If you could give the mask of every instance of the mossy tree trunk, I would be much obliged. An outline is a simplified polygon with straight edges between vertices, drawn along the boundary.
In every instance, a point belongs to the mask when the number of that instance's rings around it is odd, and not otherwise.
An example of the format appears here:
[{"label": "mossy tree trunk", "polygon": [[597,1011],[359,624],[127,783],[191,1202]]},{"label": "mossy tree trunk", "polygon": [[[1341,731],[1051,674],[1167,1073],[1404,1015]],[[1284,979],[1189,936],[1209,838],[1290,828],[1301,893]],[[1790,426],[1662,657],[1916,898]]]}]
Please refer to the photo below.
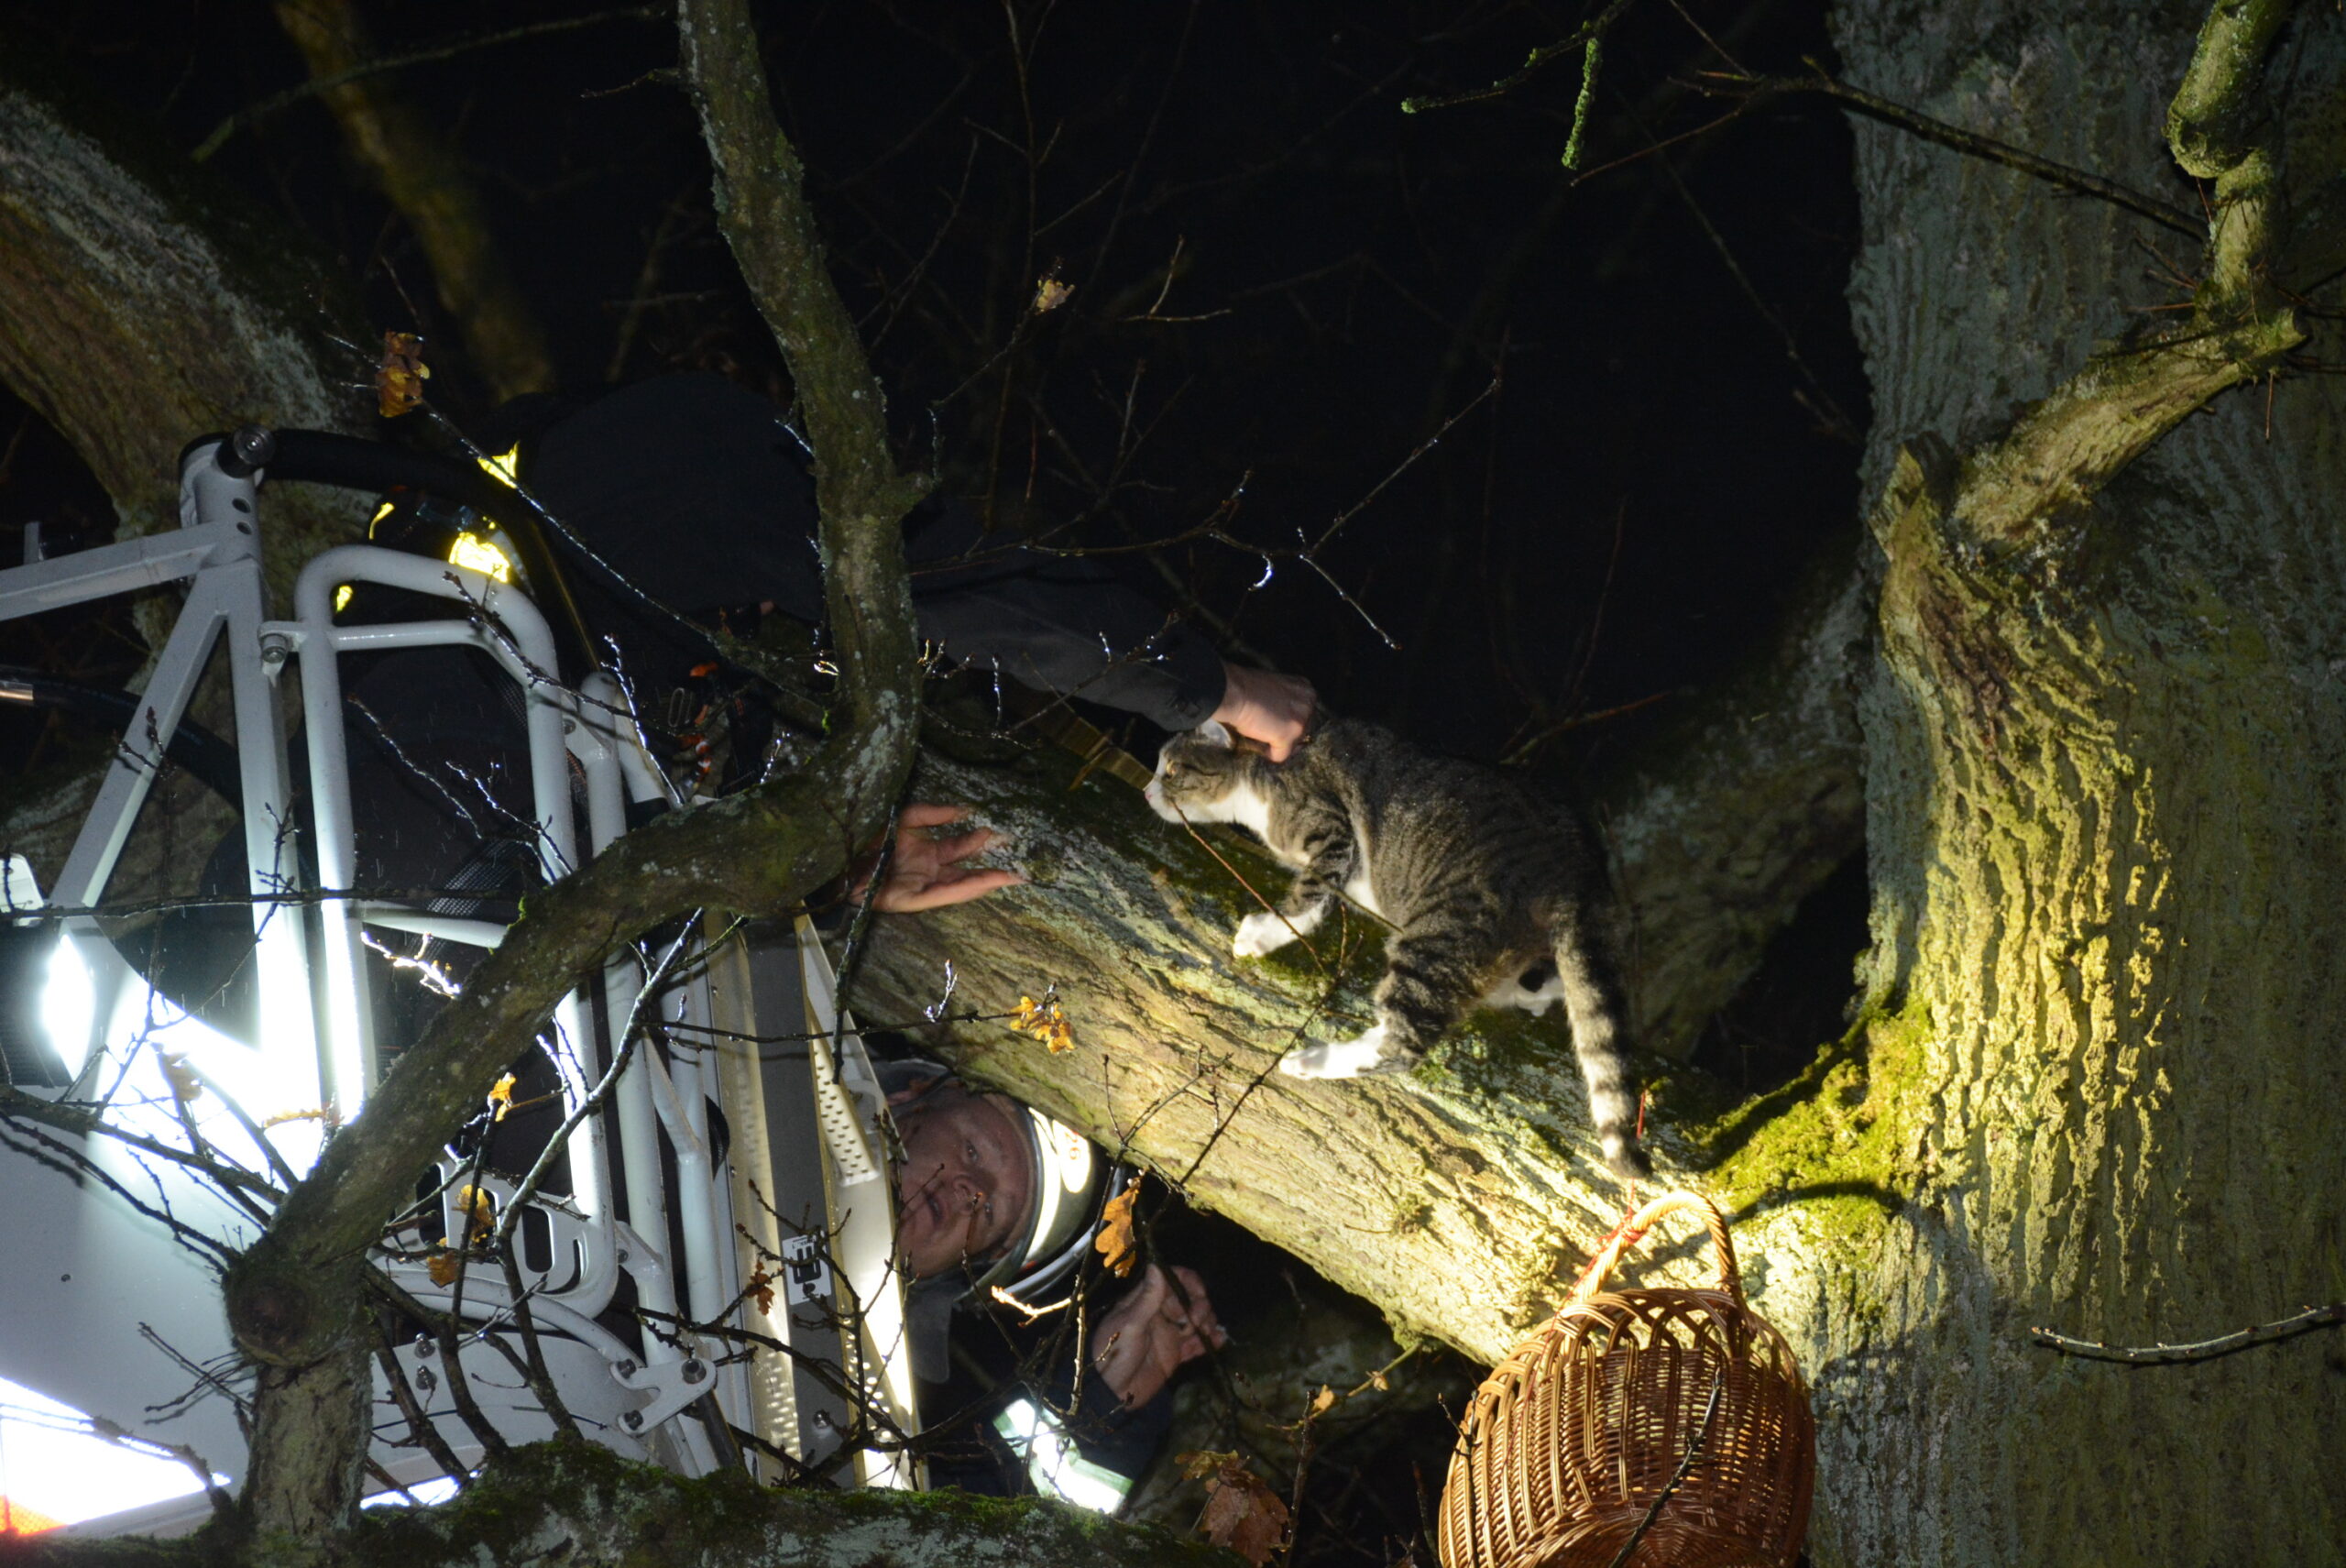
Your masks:
[{"label": "mossy tree trunk", "polygon": [[[2160,135],[2174,97],[2177,151],[2231,137],[2202,168],[2218,230],[2205,256],[2134,217],[1869,126],[1858,132],[1864,247],[1852,294],[1875,388],[1874,472],[1886,477],[1879,669],[1864,698],[1875,928],[1869,990],[1900,1059],[1869,1136],[1884,1207],[1827,1251],[1802,1291],[1825,1421],[1819,1563],[2346,1562],[2346,1494],[2337,1484],[2346,1400],[2335,1341],[2302,1340],[2212,1363],[2143,1372],[2057,1358],[2026,1342],[2031,1324],[2119,1343],[2198,1340],[2338,1297],[2346,1212],[2340,880],[2346,872],[2346,398],[2327,376],[2254,385],[2297,338],[2286,295],[2327,269],[2294,269],[2288,238],[2329,244],[2308,220],[2339,170],[2341,27],[2331,7],[2300,7],[2261,72],[2260,5],[2219,5],[2190,84],[2231,73],[2229,104],[2177,93],[2201,15],[2190,6],[1974,5],[1837,6],[1836,40],[1858,84],[1954,122],[2200,208]],[[2100,377],[2103,421],[2174,427],[2108,482],[2034,439]],[[2209,334],[2200,345],[2157,347],[2135,312],[2181,303],[2149,331]],[[2212,400],[2176,360],[2199,354],[2203,377],[2247,384]],[[2193,287],[2165,279],[2145,246],[2179,257]],[[1930,456],[1931,433],[1968,448],[1960,466]],[[2065,449],[2130,436],[2091,430]],[[2205,405],[2187,421],[2161,397]]]},{"label": "mossy tree trunk", "polygon": [[[2346,1422],[2334,1343],[2308,1338],[2210,1363],[2136,1373],[2034,1347],[2032,1324],[2118,1343],[2198,1339],[2339,1296],[2346,1058],[2337,1047],[2345,702],[2334,664],[2346,626],[2341,394],[2322,377],[2261,385],[2305,339],[2292,298],[2340,267],[2337,16],[2256,4],[2193,8],[2099,5],[2054,23],[2028,5],[1850,4],[1838,11],[1839,41],[1857,84],[1949,122],[2204,210],[2176,160],[2205,181],[2209,233],[2187,237],[1887,129],[1860,130],[1867,245],[1852,291],[1876,386],[1877,660],[1861,704],[1875,918],[1859,1024],[1796,1084],[1705,1124],[1691,1083],[1658,1097],[1661,1154],[1739,1209],[1754,1299],[1801,1345],[1824,1420],[1814,1558],[1822,1564],[2339,1563],[2346,1535],[2334,1470]],[[1294,1031],[1350,1032],[1374,955],[1355,955],[1332,992],[1311,959],[1236,966],[1223,953],[1233,922],[1284,878],[1222,839],[1227,868],[1104,786],[1087,827],[1051,785],[940,767],[929,789],[973,796],[1022,837],[1046,873],[996,909],[883,932],[863,982],[898,1021],[936,1002],[951,958],[957,1014],[990,1014],[1058,981],[1080,1043],[1057,1058],[995,1022],[963,1022],[938,1047],[1086,1126],[1386,1308],[1398,1322],[1492,1359],[1533,1319],[1618,1206],[1595,1169],[1560,1027],[1479,1020],[1409,1083],[1298,1084],[1264,1075]],[[2147,279],[2149,243],[2180,258],[2181,282]],[[1695,905],[1631,873],[1630,902]],[[1647,774],[1655,790],[1705,787],[1664,768]]]}]

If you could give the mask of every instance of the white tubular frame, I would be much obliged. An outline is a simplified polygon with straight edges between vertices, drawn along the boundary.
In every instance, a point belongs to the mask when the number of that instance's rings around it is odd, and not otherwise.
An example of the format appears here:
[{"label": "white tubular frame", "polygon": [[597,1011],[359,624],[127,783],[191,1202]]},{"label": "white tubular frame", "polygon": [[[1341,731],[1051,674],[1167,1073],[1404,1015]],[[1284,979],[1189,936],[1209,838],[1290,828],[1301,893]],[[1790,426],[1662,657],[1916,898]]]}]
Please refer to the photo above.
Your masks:
[{"label": "white tubular frame", "polygon": [[[529,597],[477,571],[364,544],[328,549],[298,575],[291,621],[267,620],[255,507],[263,475],[225,472],[217,442],[192,447],[182,462],[181,529],[0,571],[0,621],[182,582],[189,596],[48,902],[90,956],[120,978],[131,975],[86,912],[99,905],[143,803],[215,648],[230,674],[262,1012],[260,1047],[271,1076],[308,1104],[332,1104],[345,1123],[361,1112],[377,1068],[361,932],[367,925],[493,948],[504,927],[360,897],[339,655],[433,645],[485,652],[523,695],[536,847],[545,880],[564,877],[626,832],[628,804],[675,797],[643,746],[620,683],[597,673],[574,692],[558,684],[553,635]],[[711,1399],[725,1420],[751,1425],[748,1376],[666,1319],[708,1323],[727,1317],[740,1290],[729,1179],[712,1158],[707,1105],[719,1082],[689,1048],[666,1055],[644,1034],[613,1095],[630,1223],[615,1212],[603,1116],[584,1117],[567,1147],[571,1197],[536,1199],[555,1240],[550,1266],[521,1273],[538,1324],[594,1350],[624,1394],[644,1397],[619,1422],[631,1441],[666,1431],[668,1453],[691,1474],[716,1469],[718,1444],[685,1412]],[[602,1030],[586,992],[573,992],[556,1008],[554,1054],[566,1106],[575,1112],[618,1053],[645,977],[623,954],[601,976]],[[303,889],[275,685],[289,657],[298,663],[317,869],[315,886]],[[334,624],[336,590],[363,581],[454,601],[463,609],[446,620],[348,628]],[[458,1299],[416,1262],[384,1265],[420,1300],[492,1325],[512,1316],[499,1269],[474,1267]],[[638,1353],[593,1321],[611,1304],[623,1272],[655,1326]],[[703,976],[642,999],[674,1023],[707,1025],[713,1010]],[[444,1234],[463,1234],[458,1178],[444,1184]],[[585,775],[584,845],[570,791],[573,759]],[[679,1177],[674,1219],[661,1172],[663,1138]],[[501,1207],[512,1188],[481,1177]]]},{"label": "white tubular frame", "polygon": [[[178,582],[189,582],[189,595],[49,900],[69,910],[99,905],[140,809],[215,646],[223,650],[231,676],[261,1011],[261,1047],[293,1096],[314,1105],[325,1102],[319,1036],[311,1009],[285,1002],[312,995],[301,901],[298,863],[291,854],[284,737],[270,694],[262,575],[255,509],[258,477],[233,477],[218,467],[216,444],[192,449],[181,464],[181,528],[0,572],[0,620],[9,620]],[[85,915],[66,921],[86,957],[121,977],[128,969]]]}]

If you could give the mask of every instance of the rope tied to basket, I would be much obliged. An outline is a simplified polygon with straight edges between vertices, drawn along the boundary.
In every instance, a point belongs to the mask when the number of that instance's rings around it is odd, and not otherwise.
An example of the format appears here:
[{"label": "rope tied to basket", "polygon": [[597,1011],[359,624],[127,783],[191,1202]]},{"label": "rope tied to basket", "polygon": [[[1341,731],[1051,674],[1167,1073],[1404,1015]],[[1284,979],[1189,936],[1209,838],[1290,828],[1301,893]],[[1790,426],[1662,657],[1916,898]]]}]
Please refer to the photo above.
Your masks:
[{"label": "rope tied to basket", "polygon": [[[1479,1387],[1462,1425],[1440,1511],[1438,1536],[1442,1568],[1791,1568],[1804,1536],[1814,1477],[1814,1431],[1806,1392],[1789,1343],[1748,1305],[1725,1217],[1702,1196],[1680,1191],[1652,1200],[1601,1245],[1553,1320],[1514,1351]],[[1716,1255],[1716,1284],[1706,1288],[1603,1288],[1624,1255],[1664,1219],[1683,1212],[1702,1219]]]}]

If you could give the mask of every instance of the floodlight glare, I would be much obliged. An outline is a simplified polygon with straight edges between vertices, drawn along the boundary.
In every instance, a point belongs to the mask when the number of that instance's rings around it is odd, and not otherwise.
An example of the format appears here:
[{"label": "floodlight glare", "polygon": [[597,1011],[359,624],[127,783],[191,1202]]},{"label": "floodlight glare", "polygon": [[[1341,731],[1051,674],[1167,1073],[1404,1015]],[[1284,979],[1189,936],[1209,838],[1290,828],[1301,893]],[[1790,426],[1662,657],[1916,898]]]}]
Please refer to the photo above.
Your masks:
[{"label": "floodlight glare", "polygon": [[52,1047],[70,1077],[78,1077],[95,1047],[98,1021],[98,1001],[95,979],[78,941],[61,933],[47,963],[41,1003],[42,1022]]},{"label": "floodlight glare", "polygon": [[5,1066],[5,1080],[21,1088],[64,1088],[71,1083],[90,1057],[98,1027],[99,1002],[95,977],[75,941],[53,926],[0,923],[0,1066]]}]

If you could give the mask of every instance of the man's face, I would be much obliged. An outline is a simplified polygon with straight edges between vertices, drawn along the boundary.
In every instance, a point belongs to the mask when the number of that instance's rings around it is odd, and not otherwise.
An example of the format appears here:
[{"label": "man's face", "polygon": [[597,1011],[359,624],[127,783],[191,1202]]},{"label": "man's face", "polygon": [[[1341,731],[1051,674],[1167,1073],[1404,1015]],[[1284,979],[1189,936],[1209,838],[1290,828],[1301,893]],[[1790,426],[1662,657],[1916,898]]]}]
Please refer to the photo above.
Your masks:
[{"label": "man's face", "polygon": [[918,1277],[942,1274],[968,1260],[989,1258],[1025,1225],[1032,1198],[1029,1157],[1011,1103],[997,1096],[972,1095],[957,1084],[946,1084],[897,1109],[894,1115],[906,1156],[897,1173],[898,1194],[897,1243],[900,1254]]}]

